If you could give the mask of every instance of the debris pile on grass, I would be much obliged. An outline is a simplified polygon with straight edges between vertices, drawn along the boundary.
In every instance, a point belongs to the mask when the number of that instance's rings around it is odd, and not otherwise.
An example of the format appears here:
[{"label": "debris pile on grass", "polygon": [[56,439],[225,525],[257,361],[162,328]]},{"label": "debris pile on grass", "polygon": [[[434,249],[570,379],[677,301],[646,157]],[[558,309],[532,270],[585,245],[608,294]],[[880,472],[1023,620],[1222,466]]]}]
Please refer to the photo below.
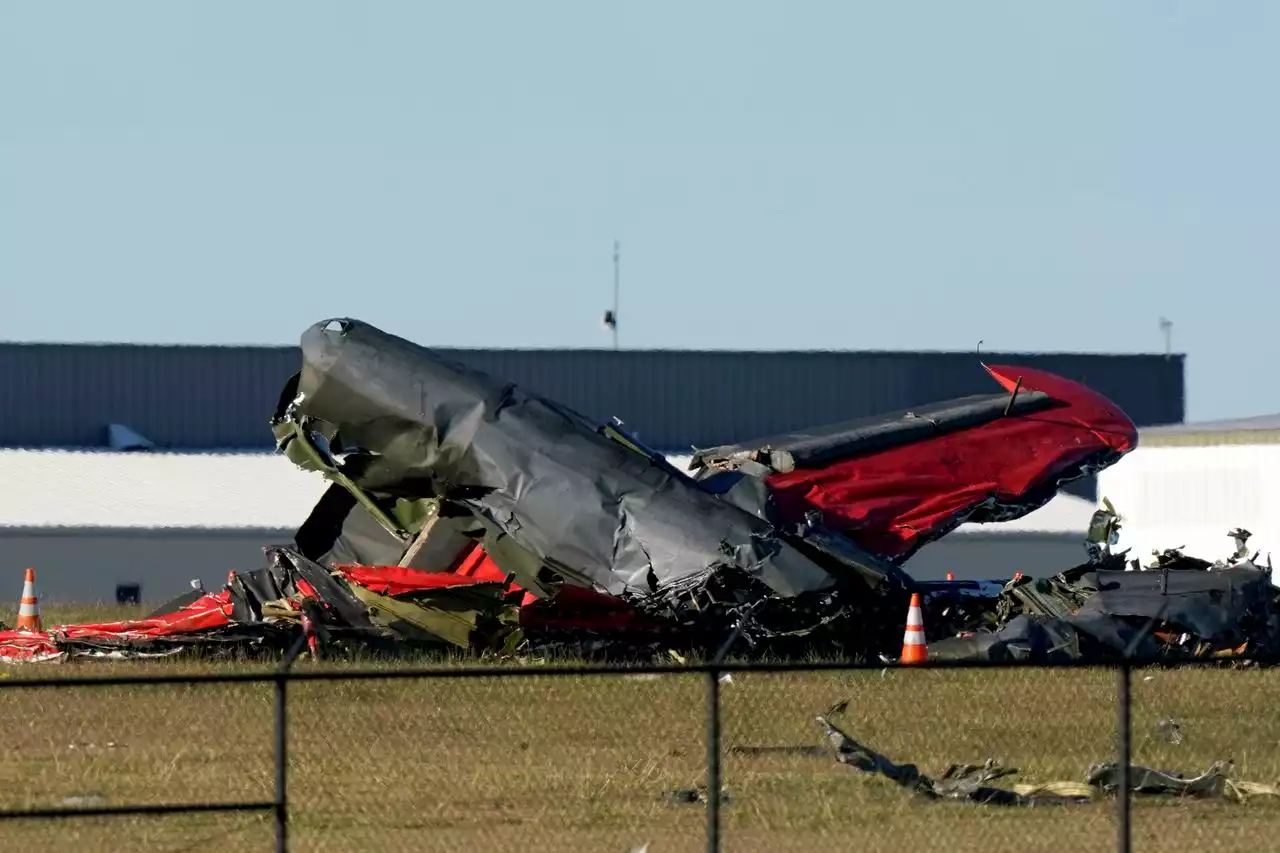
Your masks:
[{"label": "debris pile on grass", "polygon": [[995,589],[991,584],[970,596],[981,600],[969,607],[982,615],[972,620],[970,629],[936,637],[929,650],[932,657],[943,660],[1016,661],[1117,660],[1123,657],[1138,661],[1246,657],[1273,659],[1280,655],[1280,593],[1273,583],[1269,557],[1264,567],[1245,547],[1250,534],[1238,528],[1229,532],[1237,547],[1227,559],[1211,562],[1171,549],[1157,553],[1147,567],[1094,541],[1098,528],[1114,532],[1119,522],[1111,504],[1096,512],[1088,542],[1090,561],[1049,578],[1016,577]]},{"label": "debris pile on grass", "polygon": [[679,471],[615,422],[601,426],[573,410],[357,320],[316,323],[301,338],[302,365],[284,387],[269,423],[279,452],[301,468],[322,473],[331,484],[288,544],[265,547],[267,567],[235,574],[215,593],[198,589],[141,620],[0,633],[0,661],[36,661],[148,655],[278,653],[304,631],[326,655],[357,648],[394,654],[432,645],[479,654],[543,653],[558,649],[577,655],[642,655],[665,649],[750,656],[824,656],[877,662],[898,655],[908,602],[921,595],[933,658],[1000,660],[1104,659],[1127,653],[1197,657],[1280,651],[1280,626],[1270,574],[1243,550],[1248,531],[1236,531],[1239,554],[1217,565],[1168,551],[1141,572],[1110,552],[1120,521],[1110,506],[1096,514],[1085,541],[1089,562],[1049,579],[988,583],[917,583],[905,568],[914,553],[966,523],[1001,523],[1045,505],[1063,486],[1116,464],[1138,444],[1135,425],[1115,404],[1080,383],[1027,367],[981,365],[998,390],[890,414],[695,452],[689,471]]}]

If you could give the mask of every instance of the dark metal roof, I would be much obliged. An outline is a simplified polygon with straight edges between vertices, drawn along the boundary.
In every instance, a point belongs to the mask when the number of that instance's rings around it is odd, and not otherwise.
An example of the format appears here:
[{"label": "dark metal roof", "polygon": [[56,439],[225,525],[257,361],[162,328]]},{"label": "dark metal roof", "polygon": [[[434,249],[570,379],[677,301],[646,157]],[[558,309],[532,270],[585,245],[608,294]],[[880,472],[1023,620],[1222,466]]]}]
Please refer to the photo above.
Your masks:
[{"label": "dark metal roof", "polygon": [[[647,444],[667,451],[727,444],[824,423],[848,420],[956,396],[992,392],[994,385],[973,352],[783,352],[442,349],[444,355],[546,395],[601,421],[616,415]],[[301,364],[296,347],[176,346],[98,344],[0,344],[0,447],[101,447],[109,423],[125,424],[163,447],[187,449],[269,448],[272,441],[267,422],[284,382]],[[1181,422],[1184,416],[1183,358],[1159,355],[1027,354],[981,353],[987,363],[1025,364],[1085,382],[1120,405],[1140,426]]]},{"label": "dark metal roof", "polygon": [[1280,412],[1243,418],[1183,423],[1159,426],[1153,426],[1143,430],[1143,435],[1159,436],[1166,435],[1232,432],[1271,431],[1280,430]]},{"label": "dark metal roof", "polygon": [[1280,414],[1266,414],[1252,417],[1148,427],[1140,431],[1139,444],[1143,447],[1206,447],[1210,446],[1280,444]]}]

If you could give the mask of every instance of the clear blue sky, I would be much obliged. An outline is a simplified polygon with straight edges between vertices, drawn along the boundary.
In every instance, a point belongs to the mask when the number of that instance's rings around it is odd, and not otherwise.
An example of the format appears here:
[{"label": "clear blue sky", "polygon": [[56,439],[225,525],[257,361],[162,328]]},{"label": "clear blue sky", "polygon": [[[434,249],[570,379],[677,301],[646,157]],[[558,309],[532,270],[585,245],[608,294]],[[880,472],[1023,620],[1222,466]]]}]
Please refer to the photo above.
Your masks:
[{"label": "clear blue sky", "polygon": [[621,340],[623,347],[968,349],[1162,351],[1159,316],[1172,318],[1175,350],[1188,353],[1189,417],[1199,419],[1279,411],[1280,168],[1280,4],[1273,2],[816,2],[272,2],[0,2],[0,339],[290,343],[315,319],[354,315],[429,345],[608,346],[599,316],[611,300],[612,240],[622,240]]}]

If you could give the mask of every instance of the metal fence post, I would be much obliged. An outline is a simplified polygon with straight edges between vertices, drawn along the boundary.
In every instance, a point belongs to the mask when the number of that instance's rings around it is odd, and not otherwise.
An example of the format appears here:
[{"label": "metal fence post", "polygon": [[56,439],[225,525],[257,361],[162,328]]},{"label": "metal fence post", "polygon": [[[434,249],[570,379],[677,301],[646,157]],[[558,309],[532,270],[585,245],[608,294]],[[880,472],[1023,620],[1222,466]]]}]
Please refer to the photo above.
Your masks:
[{"label": "metal fence post", "polygon": [[286,787],[287,749],[287,711],[286,707],[287,685],[287,677],[282,673],[277,673],[275,681],[275,763],[275,811],[276,849],[277,853],[287,853],[287,791]]},{"label": "metal fence post", "polygon": [[276,853],[287,853],[288,843],[287,758],[287,686],[291,668],[308,640],[304,633],[286,653],[275,674],[275,811]]},{"label": "metal fence post", "polygon": [[720,737],[721,733],[719,671],[713,666],[707,672],[707,782],[708,792],[706,837],[708,853],[719,853],[720,848],[721,769]]},{"label": "metal fence post", "polygon": [[1119,853],[1130,853],[1132,844],[1130,807],[1131,719],[1130,706],[1131,664],[1127,655],[1121,660],[1118,672],[1117,696],[1118,755],[1119,785],[1117,805],[1118,811],[1117,815],[1118,849]]},{"label": "metal fence post", "polygon": [[[1130,773],[1131,757],[1131,679],[1134,656],[1139,652],[1145,639],[1149,636],[1162,617],[1167,607],[1167,598],[1148,620],[1140,632],[1134,636],[1121,655],[1117,676],[1117,747],[1118,757],[1117,843],[1119,853],[1131,853],[1132,845]],[[1167,570],[1160,582],[1160,591],[1167,595]]]}]

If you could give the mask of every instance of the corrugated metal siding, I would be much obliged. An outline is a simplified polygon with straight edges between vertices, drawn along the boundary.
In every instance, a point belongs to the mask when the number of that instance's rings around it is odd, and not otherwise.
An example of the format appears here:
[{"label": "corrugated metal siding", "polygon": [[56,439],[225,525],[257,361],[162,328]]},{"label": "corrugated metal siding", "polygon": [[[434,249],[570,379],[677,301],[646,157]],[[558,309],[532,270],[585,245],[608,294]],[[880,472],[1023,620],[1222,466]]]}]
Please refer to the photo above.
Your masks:
[{"label": "corrugated metal siding", "polygon": [[[563,402],[600,420],[617,414],[648,443],[670,450],[746,440],[792,429],[875,414],[960,395],[990,392],[995,385],[971,353],[867,353],[845,352],[746,353],[647,351],[560,352],[454,351],[449,356]],[[1182,421],[1185,397],[1182,360],[1151,356],[1038,355],[983,354],[988,363],[1024,364],[1085,382],[1123,407],[1140,426]]]},{"label": "corrugated metal siding", "polygon": [[[648,443],[666,450],[742,441],[772,433],[908,407],[943,398],[990,391],[994,386],[972,353],[623,351],[487,350],[441,350],[443,354],[558,400],[598,420],[618,415]],[[163,446],[192,449],[269,447],[267,421],[285,379],[299,368],[297,348],[191,347],[0,344],[0,446],[54,447],[101,446],[107,423],[125,423]],[[1139,425],[1180,422],[1184,417],[1183,359],[1154,356],[982,354],[989,363],[1022,363],[1086,382],[1124,408]]]},{"label": "corrugated metal siding", "polygon": [[299,355],[295,348],[125,346],[121,345],[0,345],[0,445],[15,447],[91,447],[104,445],[106,425],[119,422],[134,428],[162,446],[192,448],[241,448],[270,446],[271,438],[267,423],[283,383],[298,367]]}]

